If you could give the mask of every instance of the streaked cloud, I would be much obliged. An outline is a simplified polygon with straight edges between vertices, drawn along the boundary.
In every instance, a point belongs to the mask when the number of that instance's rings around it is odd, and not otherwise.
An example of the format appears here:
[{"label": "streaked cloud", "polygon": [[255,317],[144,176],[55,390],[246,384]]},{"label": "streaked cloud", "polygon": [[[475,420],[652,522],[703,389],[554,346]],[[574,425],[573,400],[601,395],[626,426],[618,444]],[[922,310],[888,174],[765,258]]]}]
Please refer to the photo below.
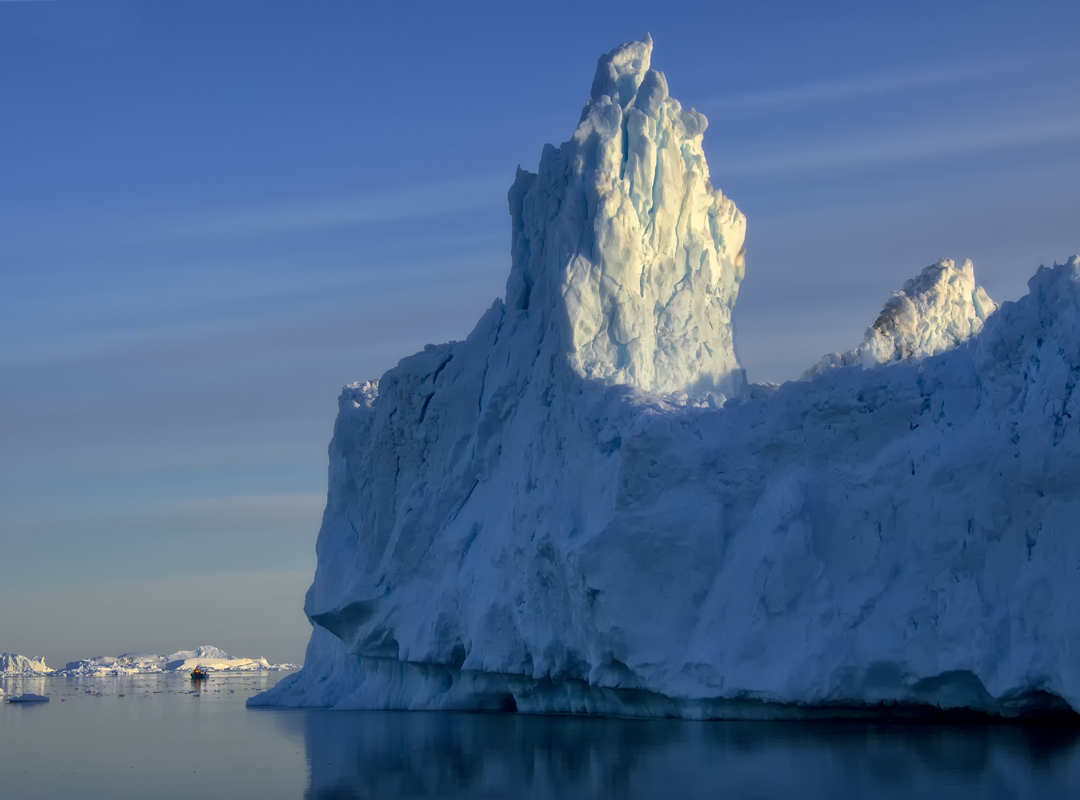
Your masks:
[{"label": "streaked cloud", "polygon": [[757,92],[718,97],[701,104],[701,110],[740,113],[791,110],[821,104],[861,99],[902,92],[950,86],[991,79],[1014,73],[1024,68],[1023,63],[1013,59],[989,63],[967,64],[929,69],[890,72],[811,83]]},{"label": "streaked cloud", "polygon": [[865,133],[856,141],[851,140],[831,145],[779,151],[727,160],[718,160],[713,169],[719,177],[753,175],[812,170],[824,170],[892,164],[952,156],[983,153],[1080,140],[1080,116],[1013,125],[985,126],[971,121],[928,130],[918,129],[873,139]]},{"label": "streaked cloud", "polygon": [[421,185],[415,185],[358,195],[316,199],[299,202],[271,203],[258,207],[223,209],[197,216],[161,231],[165,236],[186,239],[296,232],[424,219],[472,211],[506,204],[506,193],[512,181],[512,175],[499,174]]}]

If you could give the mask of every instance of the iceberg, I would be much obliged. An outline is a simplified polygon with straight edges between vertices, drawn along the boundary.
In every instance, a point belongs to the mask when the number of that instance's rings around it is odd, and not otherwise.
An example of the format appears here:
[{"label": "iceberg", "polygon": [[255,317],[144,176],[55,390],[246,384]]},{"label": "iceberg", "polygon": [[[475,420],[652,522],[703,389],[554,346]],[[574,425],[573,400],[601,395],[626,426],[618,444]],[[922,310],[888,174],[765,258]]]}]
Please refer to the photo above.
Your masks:
[{"label": "iceberg", "polygon": [[30,693],[23,693],[19,695],[13,695],[7,698],[5,702],[12,703],[36,703],[49,702],[49,698],[47,696]]},{"label": "iceberg", "polygon": [[49,673],[51,671],[46,665],[42,656],[30,657],[9,653],[1,653],[0,658],[0,675],[32,675]]},{"label": "iceberg", "polygon": [[939,261],[894,296],[860,347],[783,386],[749,384],[735,354],[731,314],[744,273],[746,218],[711,183],[701,144],[707,120],[671,97],[663,74],[651,69],[652,41],[625,44],[602,57],[578,128],[562,147],[546,146],[535,174],[520,169],[508,195],[513,246],[505,299],[496,300],[464,341],[428,346],[381,377],[344,388],[329,450],[329,494],[317,544],[317,570],[304,607],[313,629],[303,669],[249,703],[346,709],[450,709],[738,719],[968,711],[1009,717],[1071,713],[1080,708],[1080,551],[1080,454],[1075,387],[1080,376],[1080,257],[1035,273],[1025,298],[996,307],[975,283],[971,266]]},{"label": "iceberg", "polygon": [[[281,671],[297,669],[296,665],[286,663],[272,664],[264,658],[234,658],[218,648],[211,646],[200,646],[193,650],[178,651],[168,655],[129,653],[114,657],[108,656],[97,656],[70,662],[62,669],[49,670],[42,660],[30,661],[20,656],[13,656],[12,664],[28,663],[41,668],[35,669],[11,670],[15,674],[44,674],[69,677],[78,676],[107,676],[190,671],[197,667],[213,671],[243,672],[254,671]],[[0,659],[0,666],[6,666],[8,662]],[[24,659],[20,663],[13,659]]]},{"label": "iceberg", "polygon": [[179,651],[164,657],[165,661],[164,670],[169,671],[191,671],[197,667],[211,671],[220,671],[241,672],[267,670],[277,671],[295,669],[297,665],[287,664],[272,665],[264,658],[234,658],[218,648],[210,646],[201,646],[192,651]]}]

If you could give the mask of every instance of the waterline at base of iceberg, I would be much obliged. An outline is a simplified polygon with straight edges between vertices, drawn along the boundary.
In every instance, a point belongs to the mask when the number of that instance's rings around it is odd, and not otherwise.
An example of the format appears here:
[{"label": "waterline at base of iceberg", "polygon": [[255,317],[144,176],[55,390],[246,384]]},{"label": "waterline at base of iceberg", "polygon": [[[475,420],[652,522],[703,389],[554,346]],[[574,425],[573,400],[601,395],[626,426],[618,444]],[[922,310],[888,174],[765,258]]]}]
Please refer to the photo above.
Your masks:
[{"label": "waterline at base of iceberg", "polygon": [[[878,702],[834,698],[817,703],[784,703],[756,697],[676,698],[643,689],[591,685],[583,680],[538,680],[519,675],[463,670],[443,664],[415,664],[394,659],[349,657],[327,634],[316,631],[313,641],[320,649],[339,651],[329,658],[326,652],[304,669],[249,700],[248,706],[321,707],[346,710],[505,712],[638,718],[678,718],[692,720],[903,720],[968,721],[1019,720],[1080,725],[1080,716],[1063,699],[1047,692],[1018,690],[994,699],[974,674],[960,671],[923,679],[905,687],[881,688]],[[890,672],[888,665],[877,665],[877,674]]]}]

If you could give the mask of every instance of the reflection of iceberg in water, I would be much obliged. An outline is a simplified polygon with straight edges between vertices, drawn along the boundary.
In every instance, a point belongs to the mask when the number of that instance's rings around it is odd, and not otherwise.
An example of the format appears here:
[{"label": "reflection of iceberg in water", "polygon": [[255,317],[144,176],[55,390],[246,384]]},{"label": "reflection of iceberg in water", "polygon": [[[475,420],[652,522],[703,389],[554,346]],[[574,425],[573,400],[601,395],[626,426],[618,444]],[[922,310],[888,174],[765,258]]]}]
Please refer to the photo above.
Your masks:
[{"label": "reflection of iceberg in water", "polygon": [[798,797],[952,798],[957,797],[1065,797],[1080,781],[1080,730],[989,725],[874,725],[838,723],[689,722],[677,720],[631,720],[484,714],[298,711],[271,715],[292,732],[302,726],[310,772],[309,798],[480,797]]},{"label": "reflection of iceberg in water", "polygon": [[28,674],[4,676],[0,679],[0,696],[27,694],[48,695],[46,677],[39,675]]}]

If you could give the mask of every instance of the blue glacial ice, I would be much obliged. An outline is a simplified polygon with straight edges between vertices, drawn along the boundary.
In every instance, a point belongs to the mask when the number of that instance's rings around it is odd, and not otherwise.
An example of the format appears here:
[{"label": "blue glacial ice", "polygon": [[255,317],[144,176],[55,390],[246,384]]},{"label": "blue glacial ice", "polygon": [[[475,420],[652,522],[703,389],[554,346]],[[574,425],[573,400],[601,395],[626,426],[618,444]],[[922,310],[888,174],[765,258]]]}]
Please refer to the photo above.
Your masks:
[{"label": "blue glacial ice", "polygon": [[304,607],[314,627],[304,668],[252,703],[343,708],[508,710],[718,718],[833,716],[891,708],[966,709],[1007,716],[1080,708],[1080,442],[1074,389],[1080,376],[1080,258],[1036,272],[1026,297],[997,307],[975,283],[971,266],[939,261],[893,296],[859,348],[827,357],[802,380],[779,385],[748,385],[733,348],[732,312],[744,271],[745,217],[712,184],[701,145],[707,119],[670,97],[664,75],[650,68],[652,41],[619,46],[600,60],[589,103],[570,141],[544,150],[537,174],[520,171],[509,193],[513,260],[504,299],[496,300],[466,340],[424,348],[375,381],[345,387],[330,447],[329,496],[317,545],[318,567]]}]

